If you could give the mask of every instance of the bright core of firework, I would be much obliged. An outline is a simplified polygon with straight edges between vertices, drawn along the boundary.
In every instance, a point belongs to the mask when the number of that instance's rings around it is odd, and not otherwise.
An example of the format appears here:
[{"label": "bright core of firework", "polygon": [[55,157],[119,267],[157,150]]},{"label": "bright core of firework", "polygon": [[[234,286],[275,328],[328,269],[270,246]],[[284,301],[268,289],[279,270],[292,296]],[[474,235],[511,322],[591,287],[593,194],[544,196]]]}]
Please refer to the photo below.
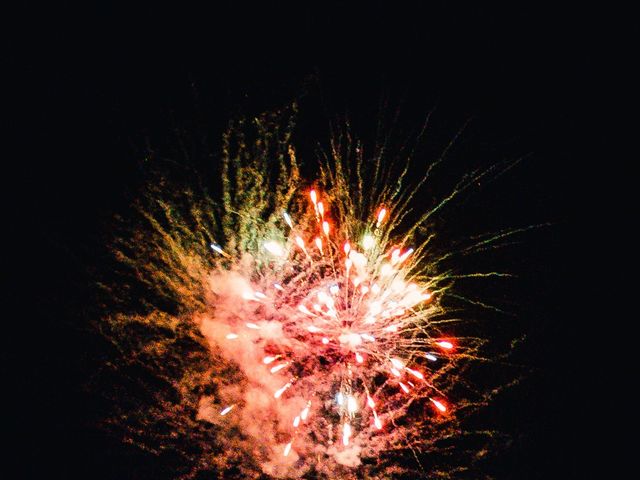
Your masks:
[{"label": "bright core of firework", "polygon": [[[286,212],[281,213],[285,224],[282,240],[269,239],[261,243],[266,260],[266,271],[242,295],[242,301],[269,305],[282,314],[284,335],[304,348],[293,348],[291,342],[274,340],[264,343],[263,355],[260,362],[274,378],[272,397],[285,402],[289,395],[305,398],[303,406],[292,414],[288,436],[282,444],[282,455],[287,458],[296,448],[297,439],[310,436],[347,449],[359,431],[378,431],[395,428],[392,423],[385,424],[384,419],[398,403],[397,396],[414,396],[428,399],[435,414],[447,414],[447,401],[430,381],[428,362],[436,362],[456,348],[452,341],[416,334],[424,331],[434,297],[423,277],[412,277],[412,247],[401,245],[388,245],[384,229],[393,211],[383,206],[378,208],[364,234],[354,239],[331,218],[328,199],[323,199],[321,192],[314,189],[309,192],[309,218],[299,224]],[[225,336],[225,342],[239,342],[243,336],[254,339],[269,328],[269,318],[252,319],[236,324]],[[330,432],[324,436],[314,433],[313,415],[324,416]],[[235,403],[220,410],[220,416],[231,416]],[[211,244],[213,252],[229,257],[218,244]]]}]

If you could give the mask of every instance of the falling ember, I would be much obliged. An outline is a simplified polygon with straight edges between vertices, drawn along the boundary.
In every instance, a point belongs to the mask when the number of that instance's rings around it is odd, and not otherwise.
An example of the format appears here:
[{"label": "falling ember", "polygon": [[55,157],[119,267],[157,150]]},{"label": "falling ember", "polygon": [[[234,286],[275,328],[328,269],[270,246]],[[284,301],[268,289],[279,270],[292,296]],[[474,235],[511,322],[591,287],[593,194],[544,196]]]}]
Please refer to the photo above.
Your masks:
[{"label": "falling ember", "polygon": [[286,384],[281,388],[274,393],[274,398],[278,399],[287,389],[291,387],[291,382],[290,382]]},{"label": "falling ember", "polygon": [[433,404],[439,411],[444,413],[447,409],[444,404],[437,400],[431,399],[430,400]]},{"label": "falling ember", "polygon": [[292,442],[289,442],[285,447],[284,451],[284,455],[285,457],[288,456],[291,450],[292,446]]},{"label": "falling ember", "polygon": [[374,412],[374,424],[378,430],[382,429],[382,423],[377,415]]},{"label": "falling ember", "polygon": [[267,356],[263,358],[263,363],[265,364],[269,364],[276,360],[276,359],[280,357],[277,356]]},{"label": "falling ember", "polygon": [[400,256],[399,261],[400,263],[404,262],[413,252],[414,250],[413,248],[409,248],[405,253]]},{"label": "falling ember", "polygon": [[220,413],[221,416],[224,416],[232,410],[235,406],[236,405],[230,405],[223,409]]},{"label": "falling ember", "polygon": [[283,216],[285,220],[285,221],[289,227],[290,228],[292,229],[293,227],[293,225],[290,217],[286,211],[283,212]]},{"label": "falling ember", "polygon": [[230,333],[226,335],[226,338],[230,340],[237,339],[238,337],[238,335],[234,333]]},{"label": "falling ember", "polygon": [[382,208],[378,214],[376,227],[379,227],[380,225],[383,221],[385,217],[387,212],[385,208]]},{"label": "falling ember", "polygon": [[434,362],[438,360],[436,356],[432,354],[428,353],[424,356],[429,360]]},{"label": "falling ember", "polygon": [[270,369],[271,373],[276,373],[289,365],[288,363],[284,363],[273,367]]},{"label": "falling ember", "polygon": [[224,255],[225,253],[219,245],[211,243],[210,246],[214,251],[220,254]]},{"label": "falling ember", "polygon": [[422,373],[418,371],[405,367],[405,368],[410,374],[419,379],[424,379],[424,377]]},{"label": "falling ember", "polygon": [[329,235],[330,227],[328,222],[327,221],[323,221],[323,231],[326,236],[328,236]]},{"label": "falling ember", "polygon": [[301,416],[296,416],[293,421],[293,426],[297,428],[299,425],[301,420]]},{"label": "falling ember", "polygon": [[349,441],[352,433],[351,426],[349,423],[345,423],[343,429],[343,443],[344,447],[349,445]]},{"label": "falling ember", "polygon": [[450,350],[453,349],[454,345],[451,342],[447,341],[439,341],[435,343],[440,347],[446,350]]},{"label": "falling ember", "polygon": [[390,361],[394,366],[395,368],[400,369],[404,368],[404,363],[398,359],[394,358],[393,357]]},{"label": "falling ember", "polygon": [[305,408],[303,410],[300,415],[300,418],[304,421],[306,420],[309,413],[310,407],[310,401]]}]

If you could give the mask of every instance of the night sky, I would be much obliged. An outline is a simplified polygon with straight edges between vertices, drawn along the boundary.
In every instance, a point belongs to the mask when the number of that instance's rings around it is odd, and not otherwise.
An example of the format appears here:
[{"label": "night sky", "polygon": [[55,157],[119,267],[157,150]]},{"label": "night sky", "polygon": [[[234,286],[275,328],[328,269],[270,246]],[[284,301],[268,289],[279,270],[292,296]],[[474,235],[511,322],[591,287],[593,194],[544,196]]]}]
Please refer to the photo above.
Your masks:
[{"label": "night sky", "polygon": [[[92,5],[61,2],[44,7],[30,4],[18,14],[25,25],[11,41],[11,71],[18,74],[16,88],[8,92],[14,112],[8,130],[19,147],[4,168],[3,201],[10,224],[3,270],[9,271],[6,347],[2,352],[4,395],[12,404],[5,412],[3,436],[17,448],[8,465],[16,471],[5,478],[170,479],[152,457],[105,435],[94,425],[104,407],[82,389],[93,367],[100,362],[100,344],[84,322],[97,311],[91,300],[92,274],[101,267],[101,249],[112,214],[125,208],[142,177],[143,159],[166,158],[188,152],[190,164],[212,176],[221,133],[230,118],[277,108],[298,97],[308,110],[301,129],[322,138],[331,115],[347,114],[366,136],[382,99],[402,108],[402,127],[416,128],[426,113],[434,109],[434,143],[448,141],[467,120],[463,152],[484,164],[509,158],[528,157],[503,181],[489,187],[458,221],[468,227],[553,224],[524,237],[510,258],[509,268],[520,277],[508,292],[528,339],[517,359],[531,367],[528,379],[508,393],[492,411],[498,429],[508,432],[513,440],[490,468],[497,479],[607,478],[616,441],[608,440],[607,425],[617,419],[607,373],[612,367],[601,343],[602,323],[596,298],[587,292],[597,268],[591,259],[606,228],[607,173],[594,168],[594,152],[603,145],[604,80],[597,63],[604,25],[593,12],[549,2],[518,3],[456,2],[209,2],[207,7],[150,4]],[[615,158],[605,168],[616,168]]]}]

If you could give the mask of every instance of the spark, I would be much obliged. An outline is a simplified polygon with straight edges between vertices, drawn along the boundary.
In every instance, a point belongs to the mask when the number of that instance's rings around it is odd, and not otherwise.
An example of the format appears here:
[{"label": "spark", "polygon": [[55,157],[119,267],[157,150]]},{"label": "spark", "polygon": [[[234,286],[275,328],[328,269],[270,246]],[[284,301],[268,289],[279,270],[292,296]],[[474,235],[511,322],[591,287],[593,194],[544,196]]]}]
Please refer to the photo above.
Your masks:
[{"label": "spark", "polygon": [[288,361],[287,363],[283,363],[278,365],[271,368],[271,373],[276,373],[289,365]]},{"label": "spark", "polygon": [[439,401],[434,399],[430,399],[430,400],[433,404],[439,411],[444,413],[445,411],[446,413],[447,409],[444,404]]},{"label": "spark", "polygon": [[382,429],[382,423],[376,413],[374,411],[374,423],[376,427],[378,430]]},{"label": "spark", "polygon": [[390,361],[394,366],[395,367],[400,370],[400,369],[404,368],[404,363],[400,360],[396,358],[392,358]]},{"label": "spark", "polygon": [[420,372],[416,370],[410,369],[412,368],[405,367],[405,368],[410,374],[419,379],[424,379],[424,375]]},{"label": "spark", "polygon": [[310,410],[311,402],[308,402],[307,406],[303,409],[300,415],[300,418],[304,421],[306,420]]},{"label": "spark", "polygon": [[437,345],[446,350],[450,350],[453,349],[454,345],[451,342],[447,341],[439,341],[435,343],[437,344]]},{"label": "spark", "polygon": [[211,242],[210,246],[214,251],[220,254],[225,255],[226,255],[225,253],[219,245],[212,243]]},{"label": "spark", "polygon": [[285,251],[283,247],[278,242],[274,241],[269,241],[264,243],[264,248],[270,253],[275,256],[277,256],[281,257],[285,255]]},{"label": "spark", "polygon": [[290,382],[286,384],[274,393],[274,398],[279,399],[285,391],[291,387],[291,382]]},{"label": "spark", "polygon": [[352,433],[351,425],[349,423],[345,423],[343,429],[343,445],[347,446],[349,445],[349,441]]},{"label": "spark", "polygon": [[283,211],[283,216],[285,220],[285,221],[289,227],[289,228],[293,229],[293,225],[291,219],[289,215],[286,211]]},{"label": "spark", "polygon": [[236,405],[232,405],[225,407],[220,413],[221,416],[224,416],[232,410],[235,406]]}]

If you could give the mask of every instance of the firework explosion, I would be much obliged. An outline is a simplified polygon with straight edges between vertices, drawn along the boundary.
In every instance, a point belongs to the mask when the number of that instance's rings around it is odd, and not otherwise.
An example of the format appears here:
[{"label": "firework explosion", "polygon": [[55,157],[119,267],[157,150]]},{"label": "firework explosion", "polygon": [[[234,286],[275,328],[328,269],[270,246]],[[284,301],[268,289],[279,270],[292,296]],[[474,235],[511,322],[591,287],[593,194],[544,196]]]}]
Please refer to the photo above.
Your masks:
[{"label": "firework explosion", "polygon": [[[493,396],[467,387],[462,374],[471,362],[480,360],[481,338],[453,335],[454,311],[441,302],[457,278],[499,276],[497,272],[462,274],[441,268],[452,252],[436,255],[430,248],[434,236],[424,229],[431,216],[469,186],[512,165],[493,167],[466,175],[444,199],[416,217],[413,202],[439,160],[431,164],[418,182],[410,182],[410,161],[396,165],[377,150],[367,160],[363,146],[348,135],[335,135],[312,183],[304,182],[291,140],[292,127],[266,114],[253,122],[255,140],[248,140],[244,124],[234,125],[225,136],[220,202],[190,188],[174,193],[163,176],[136,205],[143,227],[118,239],[114,248],[120,266],[120,278],[136,278],[138,292],[126,282],[108,289],[111,296],[131,303],[133,297],[142,298],[140,313],[112,315],[100,326],[122,356],[110,367],[137,387],[127,401],[122,391],[112,391],[116,413],[108,423],[117,426],[125,439],[155,454],[179,456],[172,477],[195,477],[200,471],[215,471],[223,478],[398,478],[407,471],[410,479],[425,475],[453,476],[460,468],[442,471],[435,454],[451,448],[437,443],[461,435],[460,420]],[[463,252],[482,250],[518,231],[513,230],[476,239]],[[429,467],[422,465],[425,451],[435,456]]]}]

